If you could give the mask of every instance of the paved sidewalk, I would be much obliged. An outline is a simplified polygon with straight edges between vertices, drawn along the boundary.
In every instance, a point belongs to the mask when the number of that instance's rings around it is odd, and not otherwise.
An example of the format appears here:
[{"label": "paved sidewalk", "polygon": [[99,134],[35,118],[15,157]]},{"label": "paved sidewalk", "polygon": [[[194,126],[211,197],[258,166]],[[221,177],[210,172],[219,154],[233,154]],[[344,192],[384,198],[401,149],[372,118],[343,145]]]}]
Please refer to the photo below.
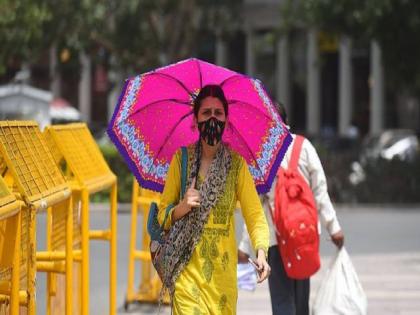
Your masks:
[{"label": "paved sidewalk", "polygon": [[[351,258],[363,287],[368,297],[368,315],[420,315],[420,252],[418,253],[408,253],[377,255],[356,255]],[[238,303],[238,315],[267,315],[271,314],[268,285],[264,284],[252,293],[240,291]],[[328,267],[331,257],[323,257],[323,267],[319,273],[312,279],[311,285],[312,289],[311,294],[311,302],[315,298],[320,282]]]},{"label": "paved sidewalk", "polygon": [[[376,255],[357,255],[351,258],[357,271],[363,287],[368,297],[368,315],[416,315],[420,314],[420,253],[404,253],[396,255],[394,254]],[[237,315],[267,315],[271,314],[270,298],[267,281],[257,287],[256,291],[252,292],[243,291],[239,291]],[[311,297],[311,302],[314,299],[321,280],[326,271],[332,257],[323,257],[323,268],[312,280],[311,284],[312,288]],[[152,306],[145,306],[133,305],[129,314],[151,314],[156,313],[157,309]],[[170,309],[166,307],[162,309],[161,315],[170,315]],[[119,315],[128,314],[120,311]]]}]

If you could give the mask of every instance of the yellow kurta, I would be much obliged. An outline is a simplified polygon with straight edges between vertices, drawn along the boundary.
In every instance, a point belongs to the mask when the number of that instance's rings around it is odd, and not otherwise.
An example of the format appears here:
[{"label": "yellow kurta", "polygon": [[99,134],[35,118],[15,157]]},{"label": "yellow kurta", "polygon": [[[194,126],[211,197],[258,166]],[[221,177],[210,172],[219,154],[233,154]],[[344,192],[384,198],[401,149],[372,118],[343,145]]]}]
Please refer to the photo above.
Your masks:
[{"label": "yellow kurta", "polygon": [[[237,294],[237,250],[235,233],[234,212],[238,199],[241,205],[242,212],[254,249],[262,249],[267,252],[269,240],[269,234],[267,222],[251,175],[244,158],[232,151],[232,165],[226,181],[226,186],[215,207],[211,209],[208,221],[205,225],[201,238],[193,252],[191,259],[176,281],[173,308],[173,315],[220,314],[236,314]],[[178,150],[171,162],[159,209],[159,220],[162,225],[166,207],[170,204],[178,204],[181,183],[181,151]],[[191,158],[194,149],[191,145],[187,150]],[[171,212],[166,225],[167,230],[171,225]],[[188,169],[188,175],[191,168],[192,162],[189,158]],[[199,178],[199,185],[204,180]]]}]

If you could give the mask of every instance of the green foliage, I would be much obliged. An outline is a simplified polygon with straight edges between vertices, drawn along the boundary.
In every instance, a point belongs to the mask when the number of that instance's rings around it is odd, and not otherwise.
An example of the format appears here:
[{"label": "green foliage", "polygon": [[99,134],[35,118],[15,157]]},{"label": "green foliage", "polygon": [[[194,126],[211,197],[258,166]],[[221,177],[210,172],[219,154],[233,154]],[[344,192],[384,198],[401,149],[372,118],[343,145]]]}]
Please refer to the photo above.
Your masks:
[{"label": "green foliage", "polygon": [[141,72],[152,68],[188,57],[194,52],[196,43],[202,30],[209,29],[220,29],[220,32],[228,33],[234,23],[237,10],[241,1],[237,0],[230,1],[188,0],[162,0],[158,1],[146,0],[132,0],[119,2],[114,11],[109,14],[109,23],[98,35],[99,42],[105,46],[115,57],[118,63],[122,68],[137,72]]},{"label": "green foliage", "polygon": [[382,11],[380,15],[376,16],[376,22],[372,27],[371,31],[373,38],[376,38],[383,48],[384,62],[386,66],[386,72],[387,80],[390,81],[390,86],[406,90],[412,93],[420,94],[420,41],[418,40],[420,28],[420,2],[411,0],[399,1],[394,0],[390,1],[391,5]]},{"label": "green foliage", "polygon": [[70,49],[83,50],[89,50],[94,43],[93,38],[93,34],[99,30],[101,30],[106,22],[106,10],[110,4],[106,1],[80,0],[82,1],[66,0],[61,0],[58,2],[55,0],[44,0],[51,16],[43,25],[44,35],[43,47],[49,47],[53,43],[58,43]]},{"label": "green foliage", "polygon": [[15,58],[22,61],[35,61],[39,54],[54,45],[60,49],[65,48],[74,52],[83,51],[95,58],[97,48],[102,47],[113,57],[113,66],[124,72],[140,72],[190,56],[194,52],[196,43],[202,30],[211,29],[226,35],[239,23],[238,12],[242,1],[238,0],[227,1],[195,0],[84,0],[77,1],[71,0],[0,0],[0,40],[2,47],[0,54],[0,65],[5,66],[10,59]]},{"label": "green foliage", "polygon": [[42,26],[47,20],[51,18],[51,14],[45,4],[28,0],[0,0],[0,41],[1,45],[0,54],[0,74],[6,70],[6,66],[20,59],[32,61],[32,50],[40,46],[43,35]]},{"label": "green foliage", "polygon": [[393,9],[392,4],[393,0],[343,0],[339,1],[327,0],[308,0],[301,1],[294,5],[292,11],[296,17],[300,16],[302,21],[311,26],[316,27],[325,31],[341,34],[349,34],[357,37],[364,36],[373,36],[376,31],[375,28],[376,23]]}]

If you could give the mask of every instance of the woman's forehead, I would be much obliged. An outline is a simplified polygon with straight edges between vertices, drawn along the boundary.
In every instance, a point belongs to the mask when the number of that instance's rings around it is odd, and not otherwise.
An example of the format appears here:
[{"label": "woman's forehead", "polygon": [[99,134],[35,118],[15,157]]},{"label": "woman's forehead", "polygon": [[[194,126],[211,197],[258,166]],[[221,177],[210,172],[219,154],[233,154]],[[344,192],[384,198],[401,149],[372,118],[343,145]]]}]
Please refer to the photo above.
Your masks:
[{"label": "woman's forehead", "polygon": [[214,108],[218,109],[216,108],[224,109],[222,102],[217,98],[215,97],[209,96],[204,99],[203,99],[201,103],[200,110],[205,109]]}]

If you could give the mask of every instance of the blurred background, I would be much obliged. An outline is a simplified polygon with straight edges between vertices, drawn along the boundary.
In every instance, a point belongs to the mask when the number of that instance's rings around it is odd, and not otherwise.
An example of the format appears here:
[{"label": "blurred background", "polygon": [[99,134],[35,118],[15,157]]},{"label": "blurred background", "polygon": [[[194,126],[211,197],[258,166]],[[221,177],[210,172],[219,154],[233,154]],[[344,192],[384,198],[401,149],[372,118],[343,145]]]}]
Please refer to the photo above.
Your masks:
[{"label": "blurred background", "polygon": [[[304,1],[278,0],[217,1],[213,0],[144,0],[62,1],[5,0],[0,3],[0,119],[35,119],[43,126],[50,123],[83,120],[89,124],[112,162],[114,171],[125,174],[113,149],[108,147],[104,131],[116,104],[125,78],[185,58],[193,56],[261,79],[272,96],[286,106],[292,131],[310,136],[318,148],[328,175],[332,198],[338,202],[352,203],[387,202],[412,203],[420,201],[420,172],[418,135],[420,128],[420,42],[416,39],[420,30],[420,2],[413,0],[308,0]],[[123,187],[120,201],[130,200]]]},{"label": "blurred background", "polygon": [[[420,304],[420,228],[420,154],[419,150],[420,112],[420,1],[414,0],[96,0],[0,0],[0,119],[34,119],[43,127],[49,124],[82,121],[87,122],[112,169],[118,177],[118,199],[123,205],[119,207],[118,306],[122,306],[127,279],[126,270],[130,220],[129,214],[132,190],[132,175],[104,132],[111,117],[126,78],[189,57],[196,57],[256,77],[262,81],[273,98],[286,106],[292,132],[306,135],[315,144],[326,172],[331,197],[338,210],[338,215],[346,235],[346,242],[369,298],[370,314],[419,314]],[[107,292],[102,274],[107,271],[107,255],[96,245],[92,259],[97,261],[97,271],[93,276],[91,314],[103,314],[107,308],[100,303]],[[255,309],[256,305],[268,305],[268,292],[265,284],[256,294],[240,295],[239,314],[267,314],[267,308],[263,311]],[[107,197],[97,193],[92,201],[99,203],[92,217],[92,226],[102,226],[107,219],[102,206]],[[39,278],[39,313],[44,314],[45,304],[43,296],[45,280],[41,274]],[[324,261],[334,252],[323,235],[321,250]],[[45,231],[40,230],[39,239],[43,242]]]}]

